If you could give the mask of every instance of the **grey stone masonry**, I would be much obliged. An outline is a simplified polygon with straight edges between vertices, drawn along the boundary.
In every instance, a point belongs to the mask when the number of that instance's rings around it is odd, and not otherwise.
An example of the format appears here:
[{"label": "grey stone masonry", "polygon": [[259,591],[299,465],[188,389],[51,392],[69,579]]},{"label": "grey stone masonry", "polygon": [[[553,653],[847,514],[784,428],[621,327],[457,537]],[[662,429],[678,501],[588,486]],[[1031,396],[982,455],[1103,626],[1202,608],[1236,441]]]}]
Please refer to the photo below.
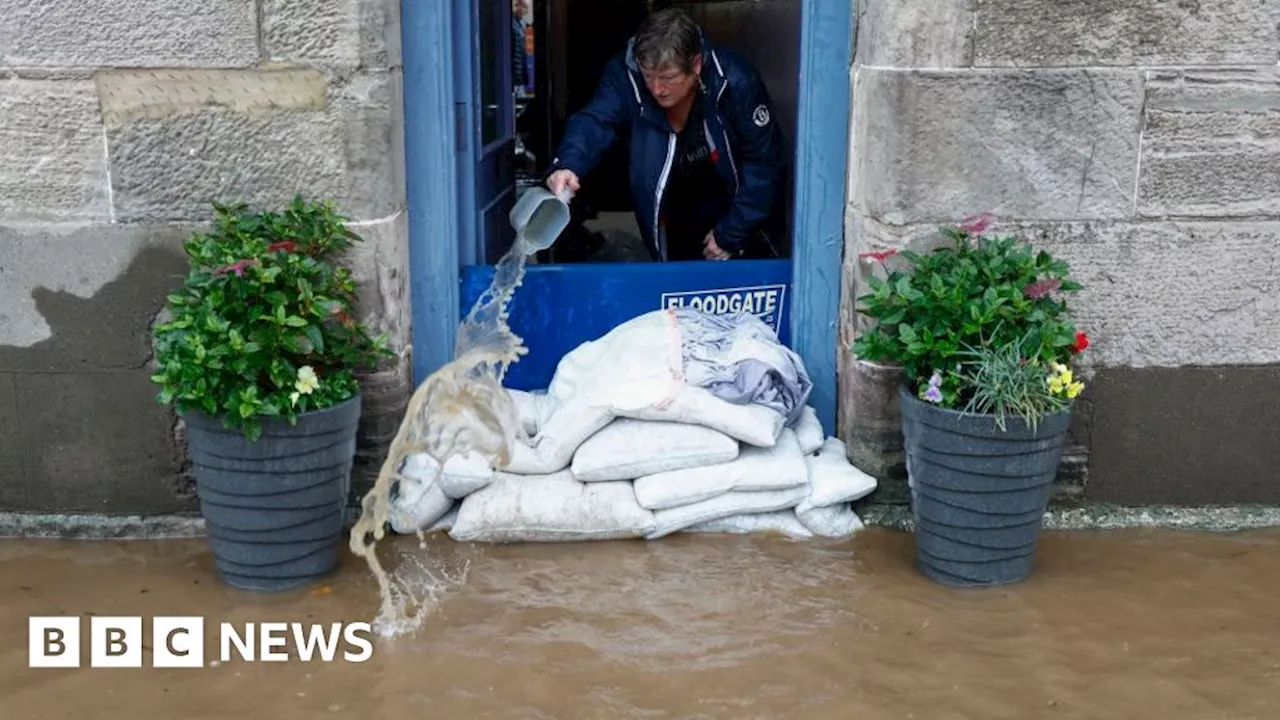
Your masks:
[{"label": "grey stone masonry", "polygon": [[365,486],[377,469],[412,388],[409,370],[410,342],[398,0],[0,0],[0,511],[68,511],[119,514],[188,512],[195,509],[182,423],[156,400],[150,332],[170,291],[187,270],[181,242],[211,218],[214,203],[246,203],[251,209],[280,208],[296,193],[314,200],[332,200],[365,240],[348,258],[359,287],[358,315],[376,330],[388,333],[397,356],[361,378],[365,401],[357,452],[356,486]]},{"label": "grey stone masonry", "polygon": [[[873,266],[856,260],[859,253],[890,248],[926,249],[938,241],[937,227],[983,211],[996,215],[995,231],[1014,233],[1068,261],[1085,289],[1070,301],[1080,324],[1093,339],[1079,366],[1087,382],[1060,475],[1085,479],[1083,497],[1128,502],[1273,502],[1277,496],[1262,479],[1279,457],[1264,433],[1242,432],[1236,409],[1247,405],[1233,383],[1261,377],[1272,384],[1280,358],[1280,9],[1280,0],[1000,0],[858,0],[858,43],[852,75],[854,105],[840,329],[845,349],[869,321],[854,311]],[[840,433],[851,440],[850,455],[879,470],[894,466],[893,442],[863,440],[870,412],[855,358],[841,361]],[[1181,400],[1180,387],[1200,388],[1194,400]],[[1170,457],[1192,469],[1175,472]]]}]

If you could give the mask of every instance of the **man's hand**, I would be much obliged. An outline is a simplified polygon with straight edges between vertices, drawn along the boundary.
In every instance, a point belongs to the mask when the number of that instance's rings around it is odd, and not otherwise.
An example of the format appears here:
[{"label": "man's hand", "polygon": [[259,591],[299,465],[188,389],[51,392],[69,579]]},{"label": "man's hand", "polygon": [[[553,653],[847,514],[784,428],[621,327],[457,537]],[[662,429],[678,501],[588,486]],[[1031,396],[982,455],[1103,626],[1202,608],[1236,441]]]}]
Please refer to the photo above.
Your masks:
[{"label": "man's hand", "polygon": [[714,231],[707,234],[704,240],[704,257],[709,260],[726,260],[730,259],[730,254],[719,247],[716,241]]},{"label": "man's hand", "polygon": [[556,171],[549,176],[546,183],[550,191],[557,196],[563,195],[566,189],[576,194],[580,189],[579,177],[573,171],[566,169],[562,169]]}]

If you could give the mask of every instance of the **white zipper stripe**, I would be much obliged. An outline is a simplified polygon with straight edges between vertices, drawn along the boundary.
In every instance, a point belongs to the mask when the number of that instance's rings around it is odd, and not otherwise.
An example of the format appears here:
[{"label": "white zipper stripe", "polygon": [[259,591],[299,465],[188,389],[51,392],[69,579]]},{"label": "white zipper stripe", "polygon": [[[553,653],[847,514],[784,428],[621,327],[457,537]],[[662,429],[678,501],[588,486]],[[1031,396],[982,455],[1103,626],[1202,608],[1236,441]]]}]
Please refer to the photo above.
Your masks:
[{"label": "white zipper stripe", "polygon": [[659,232],[659,219],[663,194],[673,163],[677,140],[675,132],[669,135],[668,151],[663,169],[660,175],[655,195],[655,204],[653,222],[653,241],[666,261],[665,253],[661,253],[661,246]]},{"label": "white zipper stripe", "polygon": [[633,92],[636,100],[638,104],[643,105],[642,99],[636,83],[631,73],[627,71],[627,76],[633,88]]}]

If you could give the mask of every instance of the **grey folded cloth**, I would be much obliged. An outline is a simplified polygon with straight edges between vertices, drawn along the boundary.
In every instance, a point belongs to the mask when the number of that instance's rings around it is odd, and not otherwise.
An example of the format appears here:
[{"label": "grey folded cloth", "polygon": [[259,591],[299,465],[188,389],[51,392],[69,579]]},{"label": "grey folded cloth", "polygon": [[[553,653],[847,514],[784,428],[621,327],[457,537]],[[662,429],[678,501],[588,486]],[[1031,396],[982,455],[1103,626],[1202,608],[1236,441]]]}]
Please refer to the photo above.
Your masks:
[{"label": "grey folded cloth", "polygon": [[686,380],[689,384],[704,388],[725,401],[737,404],[757,404],[770,407],[786,417],[788,426],[796,421],[806,405],[812,389],[812,382],[799,356],[780,342],[773,330],[757,316],[745,313],[722,315],[707,314],[691,308],[681,308],[674,311],[680,328]]}]

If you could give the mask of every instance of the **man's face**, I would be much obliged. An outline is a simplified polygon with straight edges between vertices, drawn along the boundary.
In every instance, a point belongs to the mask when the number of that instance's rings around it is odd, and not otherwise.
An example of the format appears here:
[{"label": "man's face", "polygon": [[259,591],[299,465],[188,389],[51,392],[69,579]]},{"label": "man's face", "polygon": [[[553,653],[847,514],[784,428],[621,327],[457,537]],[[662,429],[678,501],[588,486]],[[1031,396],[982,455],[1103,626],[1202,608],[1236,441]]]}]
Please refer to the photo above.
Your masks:
[{"label": "man's face", "polygon": [[686,72],[676,64],[668,64],[658,68],[642,68],[642,73],[646,86],[662,108],[670,108],[677,105],[688,97],[698,87],[698,81],[702,68],[702,60],[700,55],[693,59],[691,72]]},{"label": "man's face", "polygon": [[522,20],[528,12],[528,4],[523,0],[514,0],[512,6],[515,17]]}]

